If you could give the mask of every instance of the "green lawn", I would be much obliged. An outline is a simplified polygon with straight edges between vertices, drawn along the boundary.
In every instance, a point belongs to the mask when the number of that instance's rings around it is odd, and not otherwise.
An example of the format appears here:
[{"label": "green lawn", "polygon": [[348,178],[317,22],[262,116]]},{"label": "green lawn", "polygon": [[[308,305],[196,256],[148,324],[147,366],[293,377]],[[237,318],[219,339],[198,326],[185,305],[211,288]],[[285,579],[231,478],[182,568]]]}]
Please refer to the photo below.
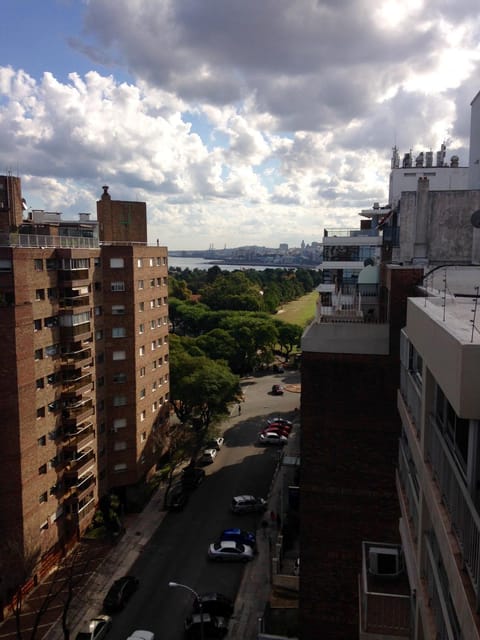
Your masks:
[{"label": "green lawn", "polygon": [[316,301],[319,295],[317,291],[314,291],[310,293],[279,308],[279,309],[275,317],[280,320],[293,324],[297,324],[303,328],[307,326],[315,317]]}]

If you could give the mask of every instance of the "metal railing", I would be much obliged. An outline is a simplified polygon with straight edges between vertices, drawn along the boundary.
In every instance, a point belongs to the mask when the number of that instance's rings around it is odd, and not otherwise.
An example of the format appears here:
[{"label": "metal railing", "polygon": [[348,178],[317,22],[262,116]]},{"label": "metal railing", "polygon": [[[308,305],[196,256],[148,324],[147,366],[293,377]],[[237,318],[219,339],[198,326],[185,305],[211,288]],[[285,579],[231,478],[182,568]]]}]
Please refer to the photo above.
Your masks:
[{"label": "metal railing", "polygon": [[429,424],[426,433],[426,455],[432,466],[433,476],[441,492],[443,502],[450,516],[452,529],[460,547],[465,568],[470,579],[477,598],[477,611],[480,603],[480,517],[469,493],[464,480],[450,451],[433,416],[430,416]]},{"label": "metal railing", "polygon": [[400,366],[400,393],[410,414],[411,419],[414,425],[417,436],[419,436],[421,427],[421,394],[419,389],[409,372],[404,366]]}]

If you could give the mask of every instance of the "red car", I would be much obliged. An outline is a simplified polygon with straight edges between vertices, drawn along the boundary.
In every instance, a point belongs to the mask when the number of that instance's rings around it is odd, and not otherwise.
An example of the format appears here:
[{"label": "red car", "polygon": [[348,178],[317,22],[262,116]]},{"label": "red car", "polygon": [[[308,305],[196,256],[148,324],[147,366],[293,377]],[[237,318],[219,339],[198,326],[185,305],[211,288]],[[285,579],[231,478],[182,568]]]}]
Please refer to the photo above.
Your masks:
[{"label": "red car", "polygon": [[264,434],[271,433],[275,433],[282,436],[288,437],[290,432],[289,430],[284,429],[282,425],[276,426],[272,425],[268,425],[270,426],[264,427],[260,433]]},{"label": "red car", "polygon": [[274,428],[283,430],[287,432],[288,433],[290,433],[292,429],[292,426],[281,422],[270,422],[263,428],[267,429],[270,428]]}]

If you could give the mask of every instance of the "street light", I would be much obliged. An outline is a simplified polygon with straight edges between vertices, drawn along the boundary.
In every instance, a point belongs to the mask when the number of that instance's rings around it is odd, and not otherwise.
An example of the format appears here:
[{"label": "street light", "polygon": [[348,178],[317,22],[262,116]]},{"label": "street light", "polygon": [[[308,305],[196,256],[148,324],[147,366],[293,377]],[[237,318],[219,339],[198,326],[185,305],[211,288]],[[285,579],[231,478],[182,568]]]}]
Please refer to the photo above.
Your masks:
[{"label": "street light", "polygon": [[177,582],[170,581],[168,584],[169,587],[174,588],[182,588],[192,593],[196,600],[198,606],[200,617],[200,639],[204,640],[204,628],[203,611],[203,607],[202,602],[198,594],[195,590],[188,586]]}]

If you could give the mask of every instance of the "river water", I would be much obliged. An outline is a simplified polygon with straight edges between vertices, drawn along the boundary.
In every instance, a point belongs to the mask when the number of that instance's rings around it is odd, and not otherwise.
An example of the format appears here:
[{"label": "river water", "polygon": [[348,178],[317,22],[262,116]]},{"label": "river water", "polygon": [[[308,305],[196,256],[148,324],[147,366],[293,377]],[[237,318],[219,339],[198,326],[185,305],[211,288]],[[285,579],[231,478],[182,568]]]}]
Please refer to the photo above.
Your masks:
[{"label": "river water", "polygon": [[[196,269],[207,270],[216,264],[202,258],[168,256],[168,261],[169,267],[174,267],[182,269],[189,269],[191,270]],[[273,268],[266,265],[246,265],[218,264],[219,268],[225,271],[231,271],[245,269],[264,270],[267,268]],[[283,267],[275,267],[279,269]]]}]

